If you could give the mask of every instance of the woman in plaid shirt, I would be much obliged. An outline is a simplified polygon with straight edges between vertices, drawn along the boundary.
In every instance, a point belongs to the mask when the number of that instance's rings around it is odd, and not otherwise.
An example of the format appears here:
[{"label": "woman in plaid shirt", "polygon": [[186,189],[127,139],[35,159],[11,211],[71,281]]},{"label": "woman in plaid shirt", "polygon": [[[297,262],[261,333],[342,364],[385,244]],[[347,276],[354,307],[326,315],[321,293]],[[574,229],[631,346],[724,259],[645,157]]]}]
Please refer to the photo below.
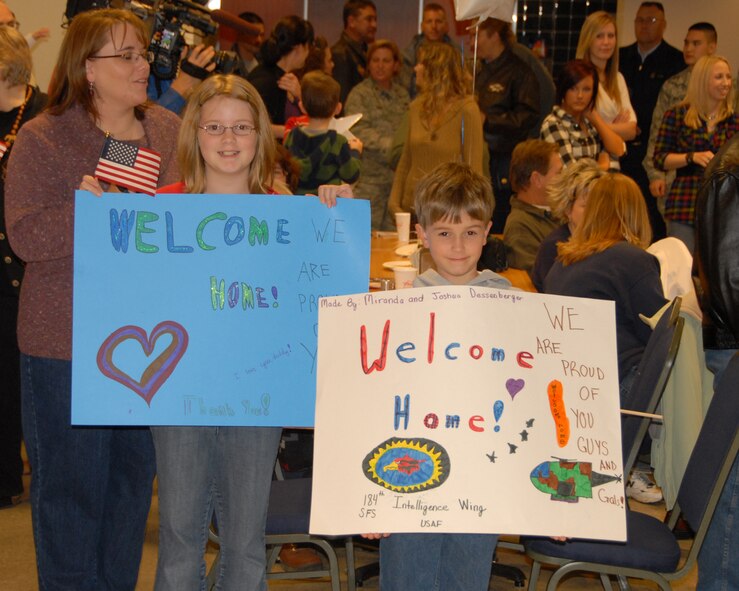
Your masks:
[{"label": "woman in plaid shirt", "polygon": [[694,249],[694,222],[696,197],[701,184],[704,170],[721,146],[739,130],[739,119],[733,109],[731,69],[727,59],[716,56],[704,56],[693,67],[685,100],[665,112],[655,144],[654,163],[657,168],[665,171],[676,170],[676,178],[666,199],[665,214],[668,235],[681,239],[692,253]]},{"label": "woman in plaid shirt", "polygon": [[582,158],[590,158],[597,161],[599,166],[604,170],[608,169],[612,160],[609,153],[617,160],[625,152],[625,143],[604,121],[594,108],[599,84],[595,68],[590,64],[582,60],[573,60],[564,65],[557,79],[557,103],[550,114],[543,120],[540,135],[541,139],[556,144],[565,167]]}]

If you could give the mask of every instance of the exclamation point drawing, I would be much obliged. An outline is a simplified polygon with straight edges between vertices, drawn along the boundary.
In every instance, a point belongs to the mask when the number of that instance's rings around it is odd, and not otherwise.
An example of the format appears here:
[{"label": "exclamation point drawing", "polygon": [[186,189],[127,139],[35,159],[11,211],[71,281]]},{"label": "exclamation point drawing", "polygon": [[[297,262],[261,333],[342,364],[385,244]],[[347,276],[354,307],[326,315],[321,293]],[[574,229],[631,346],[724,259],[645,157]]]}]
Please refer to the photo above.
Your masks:
[{"label": "exclamation point drawing", "polygon": [[[504,404],[502,400],[495,401],[493,409],[495,421],[498,423],[503,413],[504,408]],[[497,424],[493,427],[495,432],[499,432],[501,427]]]}]

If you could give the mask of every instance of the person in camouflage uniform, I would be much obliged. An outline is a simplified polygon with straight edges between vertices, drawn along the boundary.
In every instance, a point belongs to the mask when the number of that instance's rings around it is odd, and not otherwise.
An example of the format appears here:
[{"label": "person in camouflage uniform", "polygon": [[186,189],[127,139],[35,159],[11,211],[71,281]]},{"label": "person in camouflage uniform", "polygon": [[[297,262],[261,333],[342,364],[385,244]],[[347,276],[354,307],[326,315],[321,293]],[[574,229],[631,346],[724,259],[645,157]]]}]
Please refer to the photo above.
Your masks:
[{"label": "person in camouflage uniform", "polygon": [[702,56],[715,54],[717,43],[717,35],[715,27],[711,24],[706,22],[699,22],[689,28],[684,42],[683,55],[687,68],[665,81],[660,91],[653,113],[646,155],[642,163],[649,180],[649,191],[656,200],[660,210],[664,215],[664,199],[675,176],[675,171],[666,172],[657,169],[653,162],[655,143],[664,114],[667,110],[684,100],[693,66]]},{"label": "person in camouflage uniform", "polygon": [[396,79],[400,66],[400,54],[397,46],[393,41],[379,40],[370,46],[368,53],[368,63],[369,77],[353,88],[348,97],[345,109],[345,115],[361,113],[362,117],[352,128],[352,132],[362,141],[364,148],[362,159],[362,174],[354,193],[358,197],[371,200],[372,230],[394,230],[394,223],[388,211],[388,202],[393,180],[393,171],[389,163],[389,155],[394,135],[408,109],[410,100],[408,92]]}]

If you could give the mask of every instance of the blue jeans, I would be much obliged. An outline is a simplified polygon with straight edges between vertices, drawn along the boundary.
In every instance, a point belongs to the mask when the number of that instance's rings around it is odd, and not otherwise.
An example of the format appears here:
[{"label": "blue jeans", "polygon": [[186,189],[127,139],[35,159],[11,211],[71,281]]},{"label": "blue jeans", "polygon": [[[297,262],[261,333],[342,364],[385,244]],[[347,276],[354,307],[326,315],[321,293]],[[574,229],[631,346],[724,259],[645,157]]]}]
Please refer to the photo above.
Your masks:
[{"label": "blue jeans", "polygon": [[30,356],[21,354],[23,433],[32,470],[31,491],[32,519],[40,591],[72,590],[76,591],[133,590],[136,585],[154,477],[154,457],[150,431],[146,428],[96,428],[71,426],[71,362]]},{"label": "blue jeans", "polygon": [[[697,591],[728,591],[739,589],[739,561],[736,557],[739,553],[739,461],[735,460],[720,497],[698,558],[699,573]],[[706,349],[706,366],[715,374],[714,389],[718,384],[724,370],[736,350],[710,350]]]},{"label": "blue jeans", "polygon": [[380,542],[380,590],[385,591],[487,591],[490,580],[493,556],[498,536],[483,534],[392,534]]},{"label": "blue jeans", "polygon": [[281,433],[281,428],[245,427],[153,427],[152,431],[156,453],[160,523],[158,560],[155,591],[183,591],[204,590],[206,569],[204,554],[212,514],[215,509],[220,539],[220,558],[216,589],[247,589],[251,591],[266,590],[266,557],[264,535],[271,480]]},{"label": "blue jeans", "polygon": [[695,251],[695,229],[693,225],[670,220],[666,220],[667,236],[674,237],[679,239],[684,242],[692,256]]}]

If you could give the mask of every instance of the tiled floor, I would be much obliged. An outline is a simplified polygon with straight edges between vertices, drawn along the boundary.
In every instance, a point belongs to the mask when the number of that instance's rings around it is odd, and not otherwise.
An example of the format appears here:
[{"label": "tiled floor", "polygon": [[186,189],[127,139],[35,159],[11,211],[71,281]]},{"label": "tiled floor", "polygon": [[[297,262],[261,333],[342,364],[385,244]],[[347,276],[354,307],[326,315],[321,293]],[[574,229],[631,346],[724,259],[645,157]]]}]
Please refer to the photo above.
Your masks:
[{"label": "tiled floor", "polygon": [[[0,511],[0,591],[33,591],[37,589],[35,570],[35,562],[31,526],[30,504],[26,501],[13,508]],[[157,499],[155,494],[147,526],[146,538],[137,591],[148,591],[153,589],[157,547]],[[326,581],[270,581],[270,591],[328,591],[331,585]],[[524,556],[516,552],[504,549],[499,551],[499,559],[502,563],[519,566],[527,576],[531,567]],[[578,577],[567,580],[560,588],[564,591],[601,588],[598,579]],[[696,586],[696,574],[695,569],[689,576],[673,585],[674,591],[693,591]],[[660,504],[649,506],[636,503],[635,508],[661,517],[664,513],[664,506]],[[513,585],[508,580],[493,578],[490,585],[491,590],[513,590]],[[376,557],[375,553],[359,549],[357,563],[362,564],[373,562]],[[631,584],[634,591],[657,589],[656,585],[638,581]],[[378,589],[378,578],[372,578],[365,583],[363,588],[369,590]],[[544,589],[548,573],[538,585],[538,589]],[[210,549],[208,553],[209,562],[215,556],[215,549]],[[339,550],[340,558],[344,569],[344,552]]]}]

